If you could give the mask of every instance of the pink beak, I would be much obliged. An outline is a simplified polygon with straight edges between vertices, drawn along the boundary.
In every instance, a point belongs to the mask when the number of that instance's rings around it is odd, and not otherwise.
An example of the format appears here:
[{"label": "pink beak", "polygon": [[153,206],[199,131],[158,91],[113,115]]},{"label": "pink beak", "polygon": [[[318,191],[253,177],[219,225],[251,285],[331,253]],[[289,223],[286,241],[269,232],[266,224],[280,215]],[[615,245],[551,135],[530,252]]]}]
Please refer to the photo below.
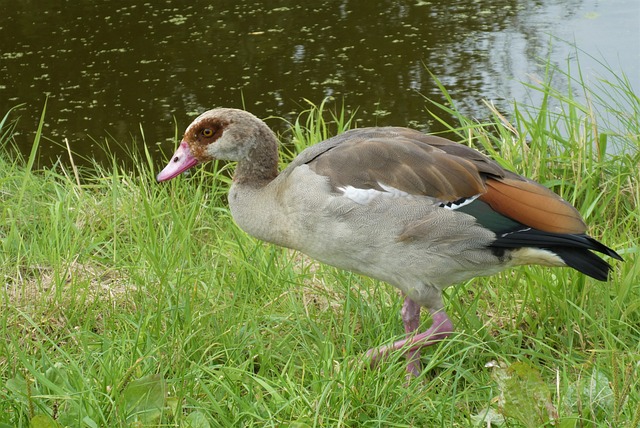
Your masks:
[{"label": "pink beak", "polygon": [[186,142],[182,141],[179,147],[173,155],[171,160],[168,164],[156,177],[158,182],[166,181],[175,177],[181,173],[194,166],[200,162],[192,155],[192,154]]}]

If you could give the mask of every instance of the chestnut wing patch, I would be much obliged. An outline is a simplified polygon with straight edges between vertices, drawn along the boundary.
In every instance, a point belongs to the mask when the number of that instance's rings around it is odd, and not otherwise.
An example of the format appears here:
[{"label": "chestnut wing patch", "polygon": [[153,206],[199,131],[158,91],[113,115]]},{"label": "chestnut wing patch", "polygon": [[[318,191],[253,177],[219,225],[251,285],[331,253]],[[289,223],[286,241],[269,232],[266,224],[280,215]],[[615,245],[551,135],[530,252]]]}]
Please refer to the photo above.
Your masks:
[{"label": "chestnut wing patch", "polygon": [[586,232],[586,225],[582,219],[580,214],[574,207],[557,195],[542,185],[512,174],[516,177],[507,177],[500,179],[494,179],[490,178],[486,180],[487,191],[479,199],[485,202],[495,211],[527,226],[547,232],[566,234],[581,234]]}]

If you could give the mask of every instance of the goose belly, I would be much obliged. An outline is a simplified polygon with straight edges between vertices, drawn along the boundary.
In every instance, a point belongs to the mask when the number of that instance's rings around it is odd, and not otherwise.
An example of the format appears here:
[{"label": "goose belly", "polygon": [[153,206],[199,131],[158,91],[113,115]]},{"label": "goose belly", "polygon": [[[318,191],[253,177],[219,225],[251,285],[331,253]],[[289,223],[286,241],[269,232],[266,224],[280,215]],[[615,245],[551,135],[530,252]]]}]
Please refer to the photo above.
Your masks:
[{"label": "goose belly", "polygon": [[289,246],[329,265],[363,274],[389,283],[410,294],[414,287],[429,286],[441,289],[447,286],[473,277],[493,274],[505,268],[505,257],[497,258],[487,246],[496,238],[494,234],[478,225],[473,217],[441,208],[432,202],[425,199],[374,198],[364,206],[341,196],[333,196],[326,199],[323,204],[317,204],[313,210],[302,210],[295,224],[290,224],[291,230],[296,230],[295,239]]}]

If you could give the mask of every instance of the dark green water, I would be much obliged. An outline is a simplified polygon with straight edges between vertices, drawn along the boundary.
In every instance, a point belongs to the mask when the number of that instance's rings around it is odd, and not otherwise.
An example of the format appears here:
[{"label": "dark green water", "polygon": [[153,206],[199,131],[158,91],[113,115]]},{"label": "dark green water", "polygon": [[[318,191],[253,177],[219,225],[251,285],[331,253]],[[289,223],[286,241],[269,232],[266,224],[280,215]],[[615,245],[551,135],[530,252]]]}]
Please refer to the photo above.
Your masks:
[{"label": "dark green water", "polygon": [[[47,118],[41,165],[66,153],[59,145],[67,138],[75,153],[100,159],[101,153],[95,150],[95,141],[116,141],[122,144],[142,144],[142,132],[155,157],[173,150],[174,118],[181,133],[194,115],[215,106],[243,107],[261,117],[273,115],[291,119],[306,107],[305,98],[319,104],[328,95],[351,111],[357,108],[360,125],[408,125],[432,132],[440,129],[427,112],[424,97],[445,102],[428,71],[444,83],[463,112],[479,118],[488,116],[482,100],[489,100],[508,111],[510,100],[527,101],[522,81],[530,83],[530,76],[542,75],[541,63],[548,57],[562,65],[573,51],[571,47],[555,39],[550,46],[551,35],[574,42],[589,54],[606,59],[614,70],[623,70],[637,87],[640,79],[640,3],[636,0],[499,0],[333,1],[321,2],[237,0],[231,1],[61,1],[0,1],[0,117],[12,106],[24,103],[11,117],[20,117],[16,142],[27,152],[32,141],[44,101],[48,95]],[[586,74],[602,72],[589,58],[580,58]],[[272,119],[269,124],[276,129],[282,123]]]}]

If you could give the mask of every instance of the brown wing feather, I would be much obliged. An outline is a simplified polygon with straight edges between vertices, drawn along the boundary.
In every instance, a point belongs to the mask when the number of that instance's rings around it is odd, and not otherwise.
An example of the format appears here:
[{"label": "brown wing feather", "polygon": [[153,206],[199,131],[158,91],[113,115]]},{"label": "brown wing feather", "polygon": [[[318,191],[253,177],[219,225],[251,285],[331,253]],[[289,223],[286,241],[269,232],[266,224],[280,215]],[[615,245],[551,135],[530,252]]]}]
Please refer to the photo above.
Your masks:
[{"label": "brown wing feather", "polygon": [[327,177],[335,188],[350,186],[363,189],[372,188],[381,190],[380,183],[414,195],[424,195],[450,202],[480,194],[483,201],[487,203],[497,212],[530,227],[549,232],[562,233],[585,233],[586,226],[577,210],[557,195],[541,185],[504,169],[496,162],[470,147],[442,138],[425,134],[408,128],[385,127],[352,130],[312,147],[298,162],[308,163],[315,172]]},{"label": "brown wing feather", "polygon": [[487,192],[479,198],[489,204],[494,210],[527,226],[548,232],[559,233],[573,233],[578,234],[586,232],[586,226],[579,213],[573,206],[545,187],[535,182],[516,176],[518,178],[486,179]]},{"label": "brown wing feather", "polygon": [[493,161],[470,148],[448,140],[405,128],[365,128],[340,135],[338,142],[330,140],[320,144],[329,144],[328,149],[307,162],[316,173],[328,177],[333,187],[352,186],[358,188],[371,188],[382,190],[378,183],[415,195],[425,195],[445,201],[454,201],[464,197],[473,196],[485,192],[484,180],[481,172],[490,171],[497,173],[501,170]]}]

